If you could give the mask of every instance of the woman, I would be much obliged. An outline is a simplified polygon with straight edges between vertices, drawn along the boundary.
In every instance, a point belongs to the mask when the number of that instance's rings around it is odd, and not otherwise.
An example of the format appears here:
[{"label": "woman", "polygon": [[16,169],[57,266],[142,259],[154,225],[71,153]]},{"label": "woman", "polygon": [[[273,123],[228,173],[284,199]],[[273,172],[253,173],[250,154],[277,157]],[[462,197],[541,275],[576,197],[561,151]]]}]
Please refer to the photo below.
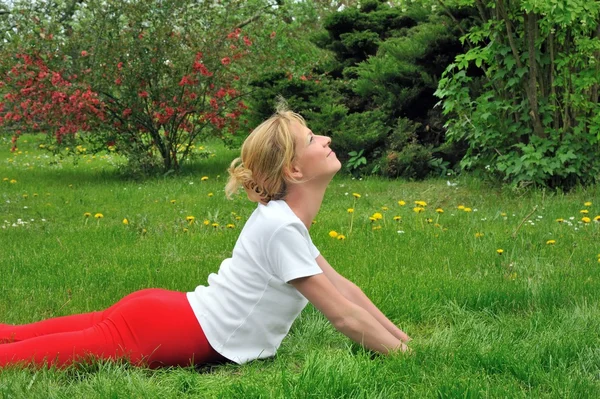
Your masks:
[{"label": "woman", "polygon": [[223,261],[217,274],[210,274],[207,286],[198,286],[195,291],[186,293],[157,289],[142,290],[129,295],[104,311],[56,318],[25,325],[0,325],[0,368],[14,364],[63,367],[89,358],[112,359],[126,358],[134,364],[151,367],[168,366],[184,366],[230,361],[241,364],[256,359],[273,356],[297,316],[309,301],[342,333],[371,350],[382,353],[407,350],[406,343],[410,338],[384,315],[359,288],[335,271],[312,243],[308,230],[321,205],[327,186],[341,165],[330,146],[330,138],[313,134],[300,115],[281,108],[252,132],[242,146],[241,157],[232,162],[226,192],[229,197],[241,186],[258,206],[246,223],[235,245],[232,257]]}]

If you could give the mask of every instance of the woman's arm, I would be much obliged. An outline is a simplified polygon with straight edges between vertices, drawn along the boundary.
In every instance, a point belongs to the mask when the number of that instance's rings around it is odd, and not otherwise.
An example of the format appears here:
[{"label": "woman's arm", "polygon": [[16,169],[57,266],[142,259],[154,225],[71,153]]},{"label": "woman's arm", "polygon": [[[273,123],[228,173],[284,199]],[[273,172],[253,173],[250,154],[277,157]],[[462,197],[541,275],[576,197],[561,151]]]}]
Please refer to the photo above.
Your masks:
[{"label": "woman's arm", "polygon": [[384,327],[395,337],[405,343],[411,340],[409,336],[386,317],[372,302],[368,297],[360,288],[337,272],[327,261],[321,254],[316,259],[317,263],[327,277],[342,295],[350,301],[364,309],[368,312]]},{"label": "woman's arm", "polygon": [[365,309],[349,300],[340,293],[324,273],[292,280],[289,282],[312,303],[317,309],[323,313],[336,329],[354,341],[371,350],[386,354],[397,350],[406,351],[407,347],[383,326]]}]

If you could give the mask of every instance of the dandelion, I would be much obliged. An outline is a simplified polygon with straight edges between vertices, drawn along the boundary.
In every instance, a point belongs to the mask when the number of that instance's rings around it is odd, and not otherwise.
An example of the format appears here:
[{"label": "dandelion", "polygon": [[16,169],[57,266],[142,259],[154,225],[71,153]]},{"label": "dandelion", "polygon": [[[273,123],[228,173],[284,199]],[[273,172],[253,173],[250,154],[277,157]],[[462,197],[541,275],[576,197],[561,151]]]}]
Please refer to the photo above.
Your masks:
[{"label": "dandelion", "polygon": [[171,200],[170,201],[171,204],[175,204],[176,202],[177,201],[173,199]]},{"label": "dandelion", "polygon": [[214,224],[213,222],[211,226],[214,228],[218,228],[219,226],[219,224],[215,222]]},{"label": "dandelion", "polygon": [[38,195],[39,194],[35,193],[34,192],[33,197],[38,197]]},{"label": "dandelion", "polygon": [[361,198],[361,195],[357,193],[354,193],[352,194],[354,198],[358,199]]},{"label": "dandelion", "polygon": [[444,210],[442,208],[438,208],[434,211],[439,214],[445,213],[444,212]]},{"label": "dandelion", "polygon": [[472,209],[468,207],[465,207],[463,210],[463,211],[468,213],[473,211],[472,210]]},{"label": "dandelion", "polygon": [[209,194],[208,192],[208,197],[213,197],[214,194],[211,192]]},{"label": "dandelion", "polygon": [[354,213],[354,208],[348,208],[347,211],[349,213]]},{"label": "dandelion", "polygon": [[381,213],[377,212],[373,214],[372,217],[375,220],[381,220],[383,217]]},{"label": "dandelion", "polygon": [[433,219],[431,218],[427,218],[424,220],[428,223],[432,223],[433,221]]},{"label": "dandelion", "polygon": [[503,249],[497,249],[496,252],[498,255],[502,255],[504,251]]},{"label": "dandelion", "polygon": [[193,216],[187,216],[186,219],[186,221],[188,221],[190,225],[194,223],[195,219],[195,217]]},{"label": "dandelion", "polygon": [[386,206],[382,206],[382,210],[385,211],[387,211],[389,208]]},{"label": "dandelion", "polygon": [[459,205],[457,208],[457,209],[462,210],[466,209],[465,208],[465,206],[463,205]]},{"label": "dandelion", "polygon": [[424,201],[414,201],[415,204],[419,207],[426,207],[427,205],[428,204]]},{"label": "dandelion", "polygon": [[480,232],[476,232],[475,234],[475,238],[480,238],[484,236],[484,233]]},{"label": "dandelion", "polygon": [[205,219],[203,222],[204,225],[207,226],[210,224],[210,221]]},{"label": "dandelion", "polygon": [[591,222],[591,219],[588,217],[584,217],[580,220],[584,223],[586,223],[586,224]]},{"label": "dandelion", "polygon": [[208,176],[203,176],[202,178],[201,176],[201,181],[207,181],[209,179]]},{"label": "dandelion", "polygon": [[559,218],[555,220],[557,221],[555,222],[562,223],[565,221],[563,218]]},{"label": "dandelion", "polygon": [[381,229],[381,225],[375,225],[377,226],[373,226],[372,229],[373,230],[379,230]]},{"label": "dandelion", "polygon": [[499,215],[502,217],[507,217],[507,214],[503,212]]},{"label": "dandelion", "polygon": [[592,205],[592,202],[588,201],[589,202],[585,202],[584,205],[584,206],[588,207]]},{"label": "dandelion", "polygon": [[16,181],[18,180],[12,179],[10,180],[10,184],[14,184],[18,182]]},{"label": "dandelion", "polygon": [[370,216],[369,219],[371,222],[375,222],[377,220],[372,216]]},{"label": "dandelion", "polygon": [[85,218],[87,218],[91,217],[91,213],[89,212],[85,212],[84,215]]},{"label": "dandelion", "polygon": [[239,220],[237,221],[241,220],[241,215],[240,217],[239,215],[235,217],[235,220]]},{"label": "dandelion", "polygon": [[600,222],[600,215],[596,215],[598,216],[595,216],[593,220],[596,222]]},{"label": "dandelion", "polygon": [[405,206],[406,204],[406,202],[402,200],[400,200],[399,202],[398,200],[398,205],[401,206]]},{"label": "dandelion", "polygon": [[329,232],[329,236],[333,238],[339,237],[338,236],[339,234],[335,231],[333,230]]},{"label": "dandelion", "polygon": [[311,224],[314,225],[318,222],[316,220],[312,220]]},{"label": "dandelion", "polygon": [[401,216],[394,216],[393,219],[395,221],[399,221],[401,220]]},{"label": "dandelion", "polygon": [[104,217],[105,216],[101,213],[97,213],[93,216],[97,219],[100,219]]},{"label": "dandelion", "polygon": [[122,222],[124,225],[128,225],[129,223],[128,219],[126,218],[124,218]]},{"label": "dandelion", "polygon": [[338,240],[345,240],[346,238],[344,235],[340,234],[336,237]]},{"label": "dandelion", "polygon": [[549,239],[551,240],[546,241],[546,245],[553,245],[557,242],[553,239]]},{"label": "dandelion", "polygon": [[9,180],[9,178],[8,177],[4,177],[3,180],[3,182],[8,182]]},{"label": "dandelion", "polygon": [[581,212],[579,213],[583,214],[587,214],[590,212],[586,209],[584,209],[579,211]]},{"label": "dandelion", "polygon": [[183,232],[186,233],[189,231],[187,228],[183,228]]},{"label": "dandelion", "polygon": [[420,213],[426,210],[422,207],[416,207],[412,209],[414,210],[413,211],[416,213]]},{"label": "dandelion", "polygon": [[23,197],[25,199],[29,198],[28,197],[28,194],[23,194],[22,198]]},{"label": "dandelion", "polygon": [[235,225],[230,223],[226,225],[226,228],[231,229],[235,228]]},{"label": "dandelion", "polygon": [[141,231],[142,235],[145,235],[147,233],[147,229],[143,228]]}]

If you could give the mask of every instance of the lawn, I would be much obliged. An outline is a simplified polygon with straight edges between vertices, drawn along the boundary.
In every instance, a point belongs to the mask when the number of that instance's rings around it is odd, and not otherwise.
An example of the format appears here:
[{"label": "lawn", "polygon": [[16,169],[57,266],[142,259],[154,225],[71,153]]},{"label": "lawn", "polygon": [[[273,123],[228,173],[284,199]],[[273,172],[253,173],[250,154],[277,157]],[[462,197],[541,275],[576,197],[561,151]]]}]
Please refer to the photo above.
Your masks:
[{"label": "lawn", "polygon": [[[330,186],[320,213],[310,230],[314,243],[337,270],[358,284],[385,313],[413,338],[411,355],[373,356],[336,332],[310,304],[295,323],[275,359],[196,370],[189,368],[152,371],[108,362],[64,370],[0,369],[0,397],[159,397],[164,398],[197,397],[289,398],[322,397],[369,398],[414,397],[600,397],[600,221],[600,187],[578,188],[567,194],[533,189],[516,191],[464,176],[416,182],[337,176]],[[215,155],[192,162],[182,173],[144,180],[123,179],[116,171],[121,160],[111,153],[60,159],[40,149],[41,136],[23,136],[18,153],[10,153],[10,138],[0,138],[0,323],[25,323],[50,317],[103,309],[134,290],[151,287],[190,291],[207,280],[208,274],[217,270],[222,259],[229,256],[241,228],[255,206],[241,194],[232,200],[224,199],[225,169],[236,153],[215,143],[206,143],[205,150]]]}]

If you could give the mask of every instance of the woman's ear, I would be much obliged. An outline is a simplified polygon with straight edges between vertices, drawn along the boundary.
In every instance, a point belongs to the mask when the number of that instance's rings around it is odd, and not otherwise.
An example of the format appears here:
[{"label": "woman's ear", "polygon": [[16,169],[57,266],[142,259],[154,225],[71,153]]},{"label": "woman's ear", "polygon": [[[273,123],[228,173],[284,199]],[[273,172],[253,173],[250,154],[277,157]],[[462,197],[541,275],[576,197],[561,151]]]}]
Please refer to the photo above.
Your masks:
[{"label": "woman's ear", "polygon": [[286,168],[285,173],[286,179],[290,181],[298,181],[302,179],[303,175],[299,168],[293,163],[289,168]]}]

